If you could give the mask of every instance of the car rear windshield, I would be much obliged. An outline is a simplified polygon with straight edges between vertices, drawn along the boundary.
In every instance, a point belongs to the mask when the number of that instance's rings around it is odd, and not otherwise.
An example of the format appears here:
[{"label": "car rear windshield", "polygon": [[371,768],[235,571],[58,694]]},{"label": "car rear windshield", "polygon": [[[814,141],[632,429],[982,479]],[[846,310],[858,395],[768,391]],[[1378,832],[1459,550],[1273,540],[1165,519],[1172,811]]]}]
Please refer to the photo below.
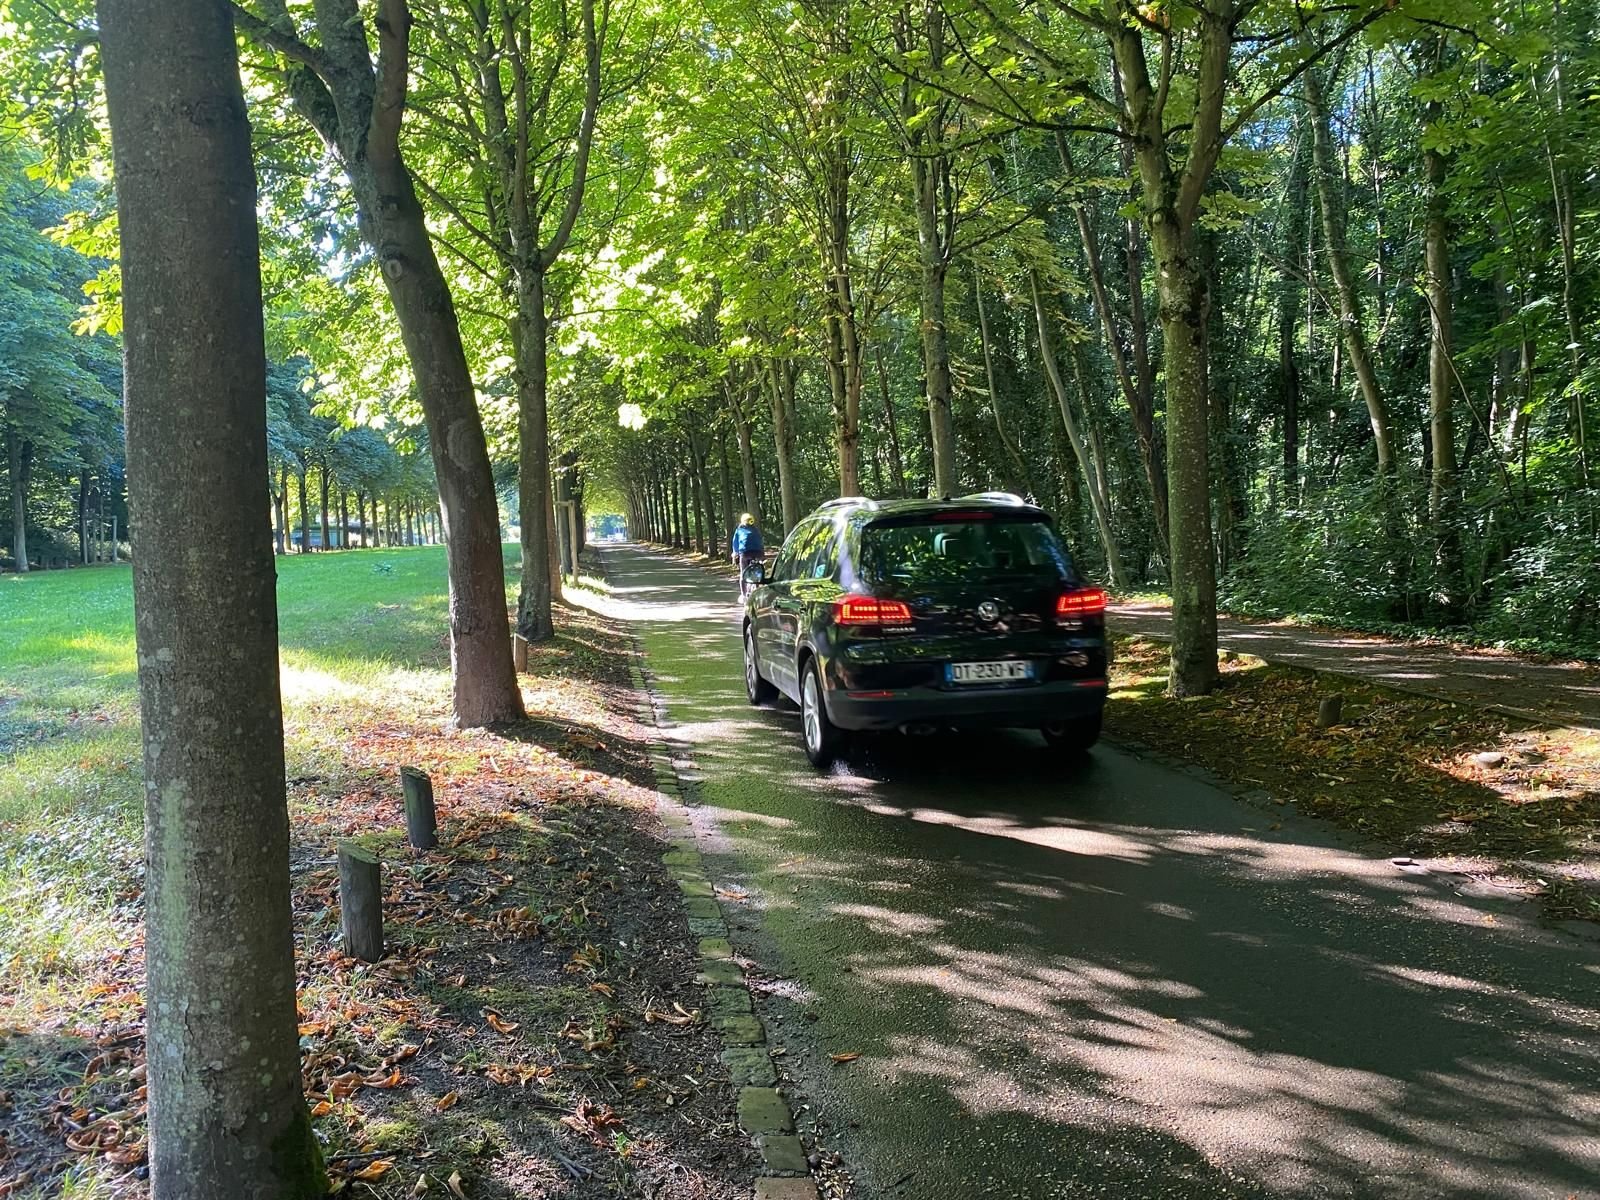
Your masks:
[{"label": "car rear windshield", "polygon": [[873,523],[862,529],[859,558],[861,574],[871,583],[905,583],[917,586],[964,582],[999,576],[1039,576],[1062,580],[1070,576],[1070,559],[1050,524],[1039,518],[989,517],[964,517],[958,514],[948,517]]}]

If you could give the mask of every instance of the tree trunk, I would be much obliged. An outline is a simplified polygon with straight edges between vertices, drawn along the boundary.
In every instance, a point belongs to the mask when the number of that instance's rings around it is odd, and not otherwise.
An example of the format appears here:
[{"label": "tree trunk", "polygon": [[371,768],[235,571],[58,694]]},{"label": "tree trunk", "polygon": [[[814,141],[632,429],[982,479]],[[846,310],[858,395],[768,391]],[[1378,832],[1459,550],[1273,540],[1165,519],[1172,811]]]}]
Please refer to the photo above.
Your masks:
[{"label": "tree trunk", "polygon": [[146,1027],[150,1187],[153,1200],[211,1200],[218,1195],[297,1200],[326,1194],[327,1183],[303,1099],[297,1024],[274,569],[271,555],[265,408],[266,376],[251,145],[228,6],[211,0],[107,0],[99,10],[101,56],[112,130],[126,327],[124,383],[145,796]]},{"label": "tree trunk", "polygon": [[744,408],[745,398],[741,396],[742,380],[729,379],[724,384],[729,405],[734,419],[742,473],[746,511],[753,515],[758,525],[763,525],[764,521],[753,447],[752,430]]},{"label": "tree trunk", "polygon": [[[1463,575],[1456,479],[1457,463],[1453,426],[1454,383],[1451,350],[1453,315],[1447,197],[1443,191],[1447,168],[1444,157],[1437,149],[1425,149],[1423,155],[1427,185],[1424,234],[1426,291],[1430,314],[1430,346],[1429,369],[1431,471],[1429,497],[1429,516],[1434,529],[1443,592],[1450,620],[1459,620],[1464,606]],[[1438,103],[1428,104],[1429,120],[1438,119]]]},{"label": "tree trunk", "polygon": [[835,410],[835,436],[841,496],[859,495],[859,422],[862,369],[860,342],[854,307],[849,247],[851,232],[850,191],[851,142],[842,127],[842,116],[833,114],[834,131],[830,133],[824,166],[824,194],[822,198],[822,266],[825,277],[824,321],[828,352],[828,369]]},{"label": "tree trunk", "polygon": [[1031,473],[1017,445],[1005,428],[992,352],[992,339],[982,292],[982,283],[973,271],[971,282],[978,322],[981,351],[985,374],[985,379],[997,435],[1021,482],[1021,490],[1033,492]]},{"label": "tree trunk", "polygon": [[1346,235],[1346,215],[1340,190],[1344,182],[1335,160],[1327,103],[1317,69],[1312,68],[1303,75],[1304,95],[1312,126],[1314,171],[1322,215],[1327,256],[1339,299],[1344,344],[1367,407],[1376,448],[1378,475],[1387,480],[1396,469],[1387,406],[1379,385],[1365,333],[1363,307],[1358,284],[1350,266]]},{"label": "tree trunk", "polygon": [[310,507],[308,502],[307,481],[308,470],[302,461],[297,477],[300,526],[300,553],[305,554],[310,552],[309,531]]},{"label": "tree trunk", "polygon": [[939,229],[939,217],[936,190],[939,159],[929,160],[914,156],[911,163],[916,199],[920,276],[919,304],[924,373],[929,416],[935,495],[952,496],[958,488],[956,453],[952,411],[952,387],[946,317],[946,287],[947,271]]},{"label": "tree trunk", "polygon": [[1061,377],[1052,334],[1035,273],[1030,272],[1029,281],[1038,330],[1041,356],[1048,381],[1056,397],[1071,448],[1082,472],[1096,522],[1111,581],[1118,588],[1126,587],[1127,581],[1111,519],[1109,498],[1103,490],[1092,465]]},{"label": "tree trunk", "polygon": [[549,566],[552,536],[548,409],[548,323],[544,275],[534,264],[522,263],[517,276],[518,290],[515,347],[518,381],[519,470],[518,475],[521,572],[517,616],[517,633],[529,642],[539,642],[554,637],[552,608],[554,587]]},{"label": "tree trunk", "polygon": [[732,481],[730,457],[728,451],[725,426],[719,425],[718,432],[720,477],[724,514],[726,521],[723,531],[725,540],[731,541],[732,531],[737,519]]},{"label": "tree trunk", "polygon": [[364,494],[358,490],[355,495],[359,540],[362,548],[367,548],[369,544],[367,519]]},{"label": "tree trunk", "polygon": [[339,157],[351,182],[362,239],[373,249],[398,322],[427,426],[447,538],[454,716],[468,728],[523,718],[521,693],[512,667],[497,500],[487,446],[451,293],[434,252],[423,211],[398,141],[408,83],[410,15],[404,0],[380,0],[376,24],[380,46],[375,68],[362,12],[354,0],[321,0],[313,9],[322,44],[313,52],[294,39],[289,15],[280,4],[272,23],[250,22],[246,31],[269,46],[293,43],[291,61],[328,63],[320,77],[308,67],[291,67],[288,84],[297,108]]},{"label": "tree trunk", "polygon": [[327,469],[324,464],[319,470],[320,504],[320,526],[321,544],[320,549],[326,551],[331,549],[329,511],[329,491],[330,483]]},{"label": "tree trunk", "polygon": [[901,498],[906,495],[905,470],[897,420],[893,404],[890,382],[881,347],[875,347],[874,356],[879,382],[881,399],[884,413],[890,458],[891,486],[888,498]]},{"label": "tree trunk", "polygon": [[275,517],[275,546],[277,555],[287,555],[290,532],[288,521],[288,502],[287,467],[280,467],[279,487],[273,490],[271,496]]},{"label": "tree trunk", "polygon": [[800,515],[793,461],[795,434],[789,415],[792,405],[795,382],[795,367],[790,360],[774,358],[769,363],[768,372],[776,459],[779,482],[781,517],[784,533],[792,529],[799,523]]},{"label": "tree trunk", "polygon": [[26,508],[28,473],[28,462],[31,457],[31,445],[14,426],[8,436],[8,476],[10,483],[13,531],[12,540],[13,556],[18,574],[30,571],[26,535]]},{"label": "tree trunk", "polygon": [[706,554],[715,561],[719,556],[718,516],[709,476],[709,444],[706,440],[691,434],[691,447],[704,515],[706,534]]},{"label": "tree trunk", "polygon": [[[1105,282],[1100,253],[1086,206],[1079,201],[1072,206],[1096,309],[1099,317],[1104,340],[1119,387],[1129,408],[1152,502],[1152,513],[1158,541],[1165,547],[1169,538],[1165,471],[1156,437],[1154,421],[1153,376],[1148,367],[1148,355],[1144,355],[1138,379],[1130,372],[1127,354]],[[1059,160],[1070,179],[1074,174],[1065,134],[1058,132],[1055,138]],[[1130,297],[1139,296],[1142,323],[1142,280],[1129,277]],[[1138,249],[1136,240],[1127,253],[1137,255]]]},{"label": "tree trunk", "polygon": [[1285,499],[1290,507],[1296,506],[1299,494],[1299,435],[1301,396],[1301,380],[1295,345],[1299,306],[1304,289],[1299,273],[1293,266],[1304,245],[1308,223],[1308,142],[1302,137],[1294,152],[1284,203],[1284,233],[1279,246],[1280,259],[1277,304],[1278,383],[1282,422],[1282,459]]},{"label": "tree trunk", "polygon": [[1169,228],[1153,238],[1157,265],[1167,398],[1170,553],[1174,638],[1170,680],[1171,693],[1181,697],[1209,693],[1217,680],[1215,563],[1210,514],[1208,423],[1209,366],[1206,339],[1207,286],[1188,238]]},{"label": "tree trunk", "polygon": [[339,495],[339,529],[338,544],[341,549],[347,548],[349,537],[349,493],[341,489]]}]

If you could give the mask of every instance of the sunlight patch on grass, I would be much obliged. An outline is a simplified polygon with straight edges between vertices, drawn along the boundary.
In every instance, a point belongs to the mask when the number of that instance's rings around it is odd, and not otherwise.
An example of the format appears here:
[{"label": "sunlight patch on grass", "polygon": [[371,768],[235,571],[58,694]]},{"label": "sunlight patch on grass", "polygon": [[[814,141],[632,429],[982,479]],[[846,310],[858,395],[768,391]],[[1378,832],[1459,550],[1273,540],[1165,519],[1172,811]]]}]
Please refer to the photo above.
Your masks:
[{"label": "sunlight patch on grass", "polygon": [[[0,584],[0,837],[0,990],[12,1008],[38,999],[129,938],[128,918],[117,915],[117,897],[135,891],[142,862],[142,797],[137,677],[130,570],[128,566],[36,573]],[[282,681],[289,776],[337,774],[356,730],[368,721],[445,721],[449,714],[450,690],[445,551],[441,546],[292,557],[277,559]]]}]

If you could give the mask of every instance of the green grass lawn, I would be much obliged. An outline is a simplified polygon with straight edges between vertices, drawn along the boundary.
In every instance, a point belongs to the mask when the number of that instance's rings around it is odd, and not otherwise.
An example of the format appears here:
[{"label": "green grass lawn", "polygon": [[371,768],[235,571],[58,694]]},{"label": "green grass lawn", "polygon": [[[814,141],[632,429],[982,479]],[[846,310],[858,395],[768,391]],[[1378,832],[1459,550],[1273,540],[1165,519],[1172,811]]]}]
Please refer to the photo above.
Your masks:
[{"label": "green grass lawn", "polygon": [[[0,577],[0,1028],[7,1023],[7,1005],[72,983],[81,970],[126,937],[142,854],[137,685],[130,568],[123,566]],[[278,559],[282,665],[289,775],[311,773],[332,754],[357,718],[379,711],[407,720],[443,722],[449,715],[445,548],[435,546]]]}]

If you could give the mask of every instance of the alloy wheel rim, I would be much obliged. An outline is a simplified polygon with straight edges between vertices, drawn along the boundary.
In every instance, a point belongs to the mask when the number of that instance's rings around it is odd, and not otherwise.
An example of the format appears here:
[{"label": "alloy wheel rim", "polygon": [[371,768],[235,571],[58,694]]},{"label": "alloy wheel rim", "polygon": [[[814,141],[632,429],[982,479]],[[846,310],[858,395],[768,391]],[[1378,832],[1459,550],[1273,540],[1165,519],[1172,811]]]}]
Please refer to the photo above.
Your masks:
[{"label": "alloy wheel rim", "polygon": [[821,726],[818,708],[818,698],[814,674],[808,674],[803,689],[804,708],[803,717],[807,744],[814,752],[821,746]]},{"label": "alloy wheel rim", "polygon": [[755,662],[753,640],[747,632],[745,640],[745,666],[747,687],[751,695],[755,693],[757,685],[757,670]]}]

